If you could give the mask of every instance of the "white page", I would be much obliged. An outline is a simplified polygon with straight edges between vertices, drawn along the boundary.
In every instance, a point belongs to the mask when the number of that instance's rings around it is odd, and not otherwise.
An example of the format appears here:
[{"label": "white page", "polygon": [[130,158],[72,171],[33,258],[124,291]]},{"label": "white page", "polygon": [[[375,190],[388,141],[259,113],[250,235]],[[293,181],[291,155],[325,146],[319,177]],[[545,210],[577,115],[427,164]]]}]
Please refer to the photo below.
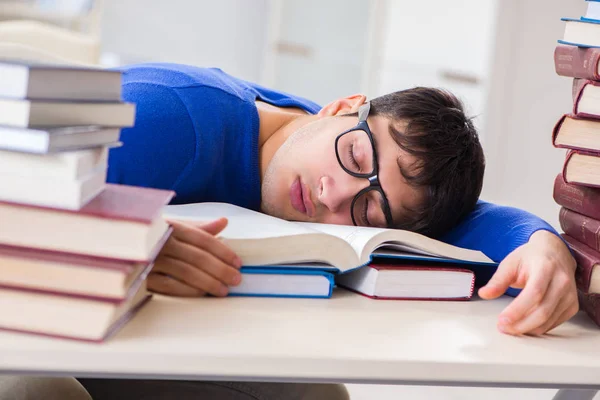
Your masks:
[{"label": "white page", "polygon": [[344,225],[323,224],[317,223],[297,223],[297,224],[313,230],[319,231],[330,235],[340,237],[350,244],[358,256],[360,257],[367,242],[370,240],[376,235],[387,230],[379,228],[360,227]]},{"label": "white page", "polygon": [[256,239],[320,233],[305,226],[304,226],[230,204],[222,203],[193,203],[195,204],[171,205],[163,208],[163,217],[167,219],[184,220],[198,222],[209,222],[222,217],[227,217],[229,221],[228,225],[218,236],[228,239]]}]

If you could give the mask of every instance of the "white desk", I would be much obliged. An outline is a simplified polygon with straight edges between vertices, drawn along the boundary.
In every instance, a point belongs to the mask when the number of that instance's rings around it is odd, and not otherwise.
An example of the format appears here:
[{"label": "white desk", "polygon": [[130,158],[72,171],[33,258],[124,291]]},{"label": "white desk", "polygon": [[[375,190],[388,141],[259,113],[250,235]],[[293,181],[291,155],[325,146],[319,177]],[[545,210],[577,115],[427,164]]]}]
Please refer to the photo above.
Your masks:
[{"label": "white desk", "polygon": [[329,300],[242,298],[226,298],[180,299],[157,296],[119,334],[103,345],[88,344],[7,333],[0,334],[0,373],[36,373],[45,375],[138,377],[188,379],[335,382],[362,382],[367,383],[600,389],[600,331],[582,314],[555,330],[553,335],[542,338],[525,337],[519,338],[503,335],[496,330],[496,316],[510,302],[509,297],[494,301],[436,302],[375,301],[340,290]]}]

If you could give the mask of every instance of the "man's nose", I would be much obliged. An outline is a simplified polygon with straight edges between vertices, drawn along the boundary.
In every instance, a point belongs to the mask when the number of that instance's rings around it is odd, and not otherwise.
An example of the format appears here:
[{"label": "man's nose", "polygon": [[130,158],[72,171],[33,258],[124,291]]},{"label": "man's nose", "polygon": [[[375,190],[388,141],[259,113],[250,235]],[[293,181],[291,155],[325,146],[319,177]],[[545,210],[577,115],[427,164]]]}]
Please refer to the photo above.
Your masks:
[{"label": "man's nose", "polygon": [[341,211],[349,211],[350,206],[355,196],[363,189],[369,186],[369,181],[365,178],[359,178],[346,174],[347,175],[337,179],[330,176],[323,176],[320,181],[321,189],[319,200],[331,213],[337,213]]}]

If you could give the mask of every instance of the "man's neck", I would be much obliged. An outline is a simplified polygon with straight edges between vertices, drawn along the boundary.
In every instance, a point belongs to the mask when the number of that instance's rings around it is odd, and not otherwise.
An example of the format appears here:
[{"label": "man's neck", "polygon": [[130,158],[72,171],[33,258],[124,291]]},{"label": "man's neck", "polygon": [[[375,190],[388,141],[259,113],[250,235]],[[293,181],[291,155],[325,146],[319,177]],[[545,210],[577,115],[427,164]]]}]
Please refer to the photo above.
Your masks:
[{"label": "man's neck", "polygon": [[274,106],[264,102],[256,101],[256,104],[259,116],[259,154],[260,172],[261,180],[271,159],[279,148],[289,137],[294,132],[302,126],[314,120],[317,116],[307,114],[303,109],[286,107],[288,108]]}]

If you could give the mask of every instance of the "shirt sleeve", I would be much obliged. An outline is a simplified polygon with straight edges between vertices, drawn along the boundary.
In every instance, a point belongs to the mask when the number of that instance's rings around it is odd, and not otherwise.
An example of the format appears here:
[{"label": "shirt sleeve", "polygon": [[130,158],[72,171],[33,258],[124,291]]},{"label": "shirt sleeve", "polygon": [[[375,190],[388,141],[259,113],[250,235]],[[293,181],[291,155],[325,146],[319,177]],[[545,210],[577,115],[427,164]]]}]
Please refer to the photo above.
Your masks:
[{"label": "shirt sleeve", "polygon": [[[507,255],[520,246],[526,243],[534,232],[541,230],[545,230],[557,235],[559,234],[546,222],[540,218],[521,209],[488,203],[480,200],[471,214],[457,226],[440,239],[450,244],[461,247],[481,251],[495,262],[501,262]],[[495,267],[478,278],[478,285],[485,284],[495,271]],[[518,294],[520,290],[510,288],[506,294],[514,296]]]}]

